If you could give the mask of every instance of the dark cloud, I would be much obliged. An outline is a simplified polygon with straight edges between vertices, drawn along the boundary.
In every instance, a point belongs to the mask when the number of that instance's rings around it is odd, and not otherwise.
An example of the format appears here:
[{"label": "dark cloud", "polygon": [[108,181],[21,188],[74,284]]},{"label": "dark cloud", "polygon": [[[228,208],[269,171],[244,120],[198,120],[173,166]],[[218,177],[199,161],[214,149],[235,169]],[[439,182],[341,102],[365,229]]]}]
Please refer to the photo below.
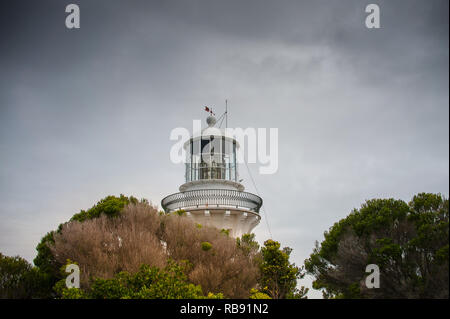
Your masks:
[{"label": "dark cloud", "polygon": [[[381,30],[369,30],[364,27],[366,2],[356,1],[77,1],[81,9],[81,30],[67,30],[64,25],[66,1],[49,1],[2,1],[0,5],[0,192],[2,222],[0,226],[0,251],[10,255],[19,254],[31,261],[35,254],[34,248],[40,237],[81,209],[89,207],[105,195],[124,193],[148,198],[158,203],[163,196],[176,191],[183,180],[183,167],[169,162],[170,129],[181,126],[191,128],[193,118],[202,118],[202,105],[212,105],[220,112],[227,97],[230,102],[230,125],[244,127],[279,127],[279,171],[273,175],[258,175],[257,165],[250,165],[264,201],[274,238],[294,248],[293,258],[301,265],[325,230],[368,198],[393,196],[406,200],[419,191],[441,192],[448,196],[449,123],[448,118],[448,1],[377,1],[381,10]],[[255,230],[259,241],[269,236],[264,220]],[[241,174],[248,189],[255,192],[243,165]]]}]

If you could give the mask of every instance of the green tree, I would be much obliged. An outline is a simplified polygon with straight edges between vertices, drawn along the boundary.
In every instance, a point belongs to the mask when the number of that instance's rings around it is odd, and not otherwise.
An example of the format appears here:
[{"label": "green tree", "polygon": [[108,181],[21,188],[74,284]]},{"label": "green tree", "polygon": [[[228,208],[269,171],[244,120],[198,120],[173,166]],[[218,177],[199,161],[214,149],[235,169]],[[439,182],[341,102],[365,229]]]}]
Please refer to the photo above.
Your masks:
[{"label": "green tree", "polygon": [[19,256],[13,257],[4,256],[4,255],[0,253],[0,298],[4,299],[5,298],[11,299],[20,298],[28,298],[27,285],[28,285],[27,278],[32,268],[30,264],[25,260]]},{"label": "green tree", "polygon": [[[448,298],[449,232],[448,201],[439,194],[419,193],[407,204],[401,200],[389,199],[375,199],[366,201],[359,210],[354,209],[350,215],[336,223],[324,234],[325,238],[321,244],[316,243],[316,247],[305,263],[306,270],[316,278],[312,285],[316,289],[323,289],[324,298]],[[365,270],[368,264],[377,264],[380,270],[380,288],[368,289],[365,284],[366,275]]]},{"label": "green tree", "polygon": [[18,299],[41,298],[47,297],[46,291],[49,289],[49,283],[46,276],[35,267],[34,267],[24,259],[18,256],[12,257],[6,256],[0,253],[0,299]]},{"label": "green tree", "polygon": [[261,248],[262,260],[260,267],[261,275],[259,283],[261,287],[261,291],[267,294],[273,299],[294,298],[304,298],[308,290],[303,287],[299,290],[296,288],[298,279],[304,278],[304,274],[300,268],[289,262],[289,259],[292,249],[287,247],[280,249],[280,243],[270,239],[264,242],[264,247]]}]

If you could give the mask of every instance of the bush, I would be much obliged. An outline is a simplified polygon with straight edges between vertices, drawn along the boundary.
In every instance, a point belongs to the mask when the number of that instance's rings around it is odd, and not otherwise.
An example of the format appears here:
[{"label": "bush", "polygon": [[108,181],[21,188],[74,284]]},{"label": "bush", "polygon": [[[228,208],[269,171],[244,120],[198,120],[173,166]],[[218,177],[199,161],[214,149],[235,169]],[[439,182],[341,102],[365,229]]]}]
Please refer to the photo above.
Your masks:
[{"label": "bush", "polygon": [[[133,274],[124,271],[117,274],[111,279],[96,278],[90,288],[86,290],[71,288],[65,288],[59,289],[61,297],[65,299],[83,299],[87,298],[102,299],[193,299],[204,298],[201,287],[192,284],[188,282],[181,265],[169,260],[165,268],[151,267],[145,264],[140,267],[139,271]],[[217,296],[211,294],[209,297],[216,298]],[[60,287],[63,284],[61,280]]]},{"label": "bush", "polygon": [[[167,253],[175,260],[187,260],[191,263],[192,267],[187,271],[187,275],[190,281],[201,286],[206,291],[214,293],[221,293],[228,298],[248,298],[250,293],[250,289],[256,287],[259,274],[259,269],[253,258],[247,255],[237,246],[234,238],[225,235],[219,230],[215,228],[206,226],[199,228],[187,217],[182,217],[166,215],[163,222],[164,226],[161,233],[161,240],[167,244]],[[202,249],[202,243],[208,243],[212,246],[206,255],[204,249],[208,249],[209,245],[204,244]]]},{"label": "bush", "polygon": [[262,292],[261,292],[256,289],[251,289],[250,294],[249,300],[250,299],[273,299],[270,296]]},{"label": "bush", "polygon": [[203,251],[207,251],[211,249],[212,247],[212,245],[208,242],[202,242],[201,245]]}]

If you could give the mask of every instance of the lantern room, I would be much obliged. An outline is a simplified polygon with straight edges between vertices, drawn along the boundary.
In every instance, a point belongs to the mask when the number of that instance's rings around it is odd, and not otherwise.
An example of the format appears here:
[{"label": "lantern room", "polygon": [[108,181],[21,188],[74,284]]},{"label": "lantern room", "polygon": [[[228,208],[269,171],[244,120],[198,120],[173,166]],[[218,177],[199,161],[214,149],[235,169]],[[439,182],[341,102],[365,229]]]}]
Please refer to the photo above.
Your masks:
[{"label": "lantern room", "polygon": [[184,188],[188,185],[187,184],[191,185],[198,181],[224,182],[230,185],[234,185],[234,189],[243,189],[239,182],[239,178],[237,160],[237,153],[239,146],[238,142],[234,139],[225,135],[221,129],[214,127],[216,120],[213,116],[208,116],[207,121],[208,127],[199,134],[193,136],[186,142],[184,146],[187,158],[186,159],[185,183]]},{"label": "lantern room", "polygon": [[208,126],[200,132],[196,132],[184,145],[187,157],[186,161],[185,182],[179,188],[180,192],[167,196],[161,201],[161,205],[167,213],[182,211],[197,223],[213,226],[219,229],[231,230],[230,235],[234,237],[239,237],[243,234],[248,233],[260,222],[259,210],[262,205],[262,200],[259,196],[244,191],[244,187],[241,183],[242,179],[239,179],[237,158],[238,158],[239,143],[233,138],[228,136],[219,128],[215,127],[216,120],[211,111],[206,121]]}]

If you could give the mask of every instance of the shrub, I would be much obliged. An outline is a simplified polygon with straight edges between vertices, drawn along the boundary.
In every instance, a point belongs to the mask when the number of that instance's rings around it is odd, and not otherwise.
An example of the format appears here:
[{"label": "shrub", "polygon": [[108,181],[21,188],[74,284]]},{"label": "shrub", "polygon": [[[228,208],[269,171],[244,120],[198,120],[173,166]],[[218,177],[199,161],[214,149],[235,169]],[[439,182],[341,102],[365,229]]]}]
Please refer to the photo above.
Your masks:
[{"label": "shrub", "polygon": [[201,245],[201,247],[203,251],[207,251],[211,249],[212,247],[212,245],[208,242],[202,242]]},{"label": "shrub", "polygon": [[[117,274],[112,278],[108,279],[96,278],[90,288],[85,290],[70,288],[64,288],[60,289],[60,296],[65,299],[82,299],[86,298],[105,299],[193,299],[204,298],[201,287],[192,284],[188,282],[181,265],[169,260],[165,268],[151,267],[145,264],[140,267],[139,271],[134,274],[124,271]],[[211,298],[218,297],[214,295],[210,295]]]}]

